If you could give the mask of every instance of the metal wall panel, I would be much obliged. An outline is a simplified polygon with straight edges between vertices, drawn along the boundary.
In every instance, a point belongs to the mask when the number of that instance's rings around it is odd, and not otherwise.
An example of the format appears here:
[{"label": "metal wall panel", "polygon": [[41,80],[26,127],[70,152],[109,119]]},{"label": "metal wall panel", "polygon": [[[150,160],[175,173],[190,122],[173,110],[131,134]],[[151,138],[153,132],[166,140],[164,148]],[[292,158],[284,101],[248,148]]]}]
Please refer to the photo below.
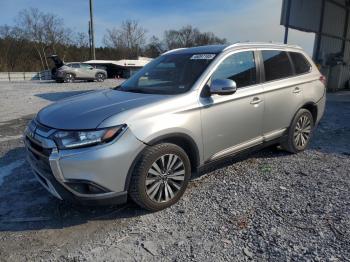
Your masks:
[{"label": "metal wall panel", "polygon": [[320,52],[322,57],[322,59],[325,55],[338,53],[342,51],[342,40],[337,39],[329,37],[322,37],[321,41],[321,45]]},{"label": "metal wall panel", "polygon": [[[322,0],[291,0],[291,10],[290,14],[289,27],[296,29],[310,32],[314,32],[318,31],[321,12]],[[287,9],[287,4],[288,0],[284,0],[282,10],[281,25],[286,25],[287,23],[286,19]]]},{"label": "metal wall panel", "polygon": [[[290,0],[291,7],[290,14],[289,27],[299,30],[316,33],[315,49],[314,58],[320,63],[322,63],[322,71],[328,78],[328,88],[331,90],[337,90],[347,86],[350,78],[350,41],[343,41],[347,12],[346,7],[347,0],[325,0],[323,19],[321,19],[322,5],[323,0]],[[286,25],[288,24],[286,20],[287,16],[287,6],[288,0],[284,0],[283,5],[281,19],[281,24]],[[344,65],[340,59],[337,64],[329,63],[329,58],[336,54],[340,55],[344,54]],[[350,39],[350,19],[349,24],[345,38]],[[320,28],[320,21],[323,20],[322,26]],[[322,28],[322,33],[318,32]]]},{"label": "metal wall panel", "polygon": [[346,10],[343,8],[331,2],[326,2],[325,5],[325,9],[323,25],[323,32],[329,34],[333,36],[343,37],[344,30],[344,26],[346,19]]},{"label": "metal wall panel", "polygon": [[333,0],[333,1],[338,3],[342,5],[346,5],[346,0]]}]

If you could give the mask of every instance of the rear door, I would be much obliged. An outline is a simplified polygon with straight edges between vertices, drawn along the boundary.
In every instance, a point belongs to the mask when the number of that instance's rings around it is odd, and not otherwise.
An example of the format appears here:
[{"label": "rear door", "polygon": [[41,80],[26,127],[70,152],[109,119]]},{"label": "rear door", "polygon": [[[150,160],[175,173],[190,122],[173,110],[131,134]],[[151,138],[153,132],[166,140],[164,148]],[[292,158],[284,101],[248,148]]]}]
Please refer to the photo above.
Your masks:
[{"label": "rear door", "polygon": [[303,95],[302,88],[298,85],[298,81],[295,75],[295,70],[288,53],[284,50],[261,50],[260,55],[262,66],[262,71],[264,82],[263,89],[264,87],[265,105],[263,124],[263,133],[266,141],[279,137],[289,126],[294,115],[303,102]]},{"label": "rear door", "polygon": [[82,63],[81,62],[80,67],[81,78],[86,79],[93,79],[95,78],[96,70],[94,70],[94,69],[91,65]]}]

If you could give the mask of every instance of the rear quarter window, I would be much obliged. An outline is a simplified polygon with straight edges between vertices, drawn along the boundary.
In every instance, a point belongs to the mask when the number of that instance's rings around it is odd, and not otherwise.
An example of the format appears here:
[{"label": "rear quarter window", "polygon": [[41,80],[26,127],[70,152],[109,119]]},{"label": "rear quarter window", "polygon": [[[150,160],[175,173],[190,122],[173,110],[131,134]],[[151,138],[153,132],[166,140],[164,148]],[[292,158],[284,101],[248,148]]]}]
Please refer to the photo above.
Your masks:
[{"label": "rear quarter window", "polygon": [[265,75],[265,81],[270,81],[277,80],[293,76],[294,74],[291,62],[290,61],[288,54],[284,51],[274,50],[261,50],[264,65]]},{"label": "rear quarter window", "polygon": [[289,52],[291,58],[294,65],[296,74],[298,75],[307,73],[311,71],[311,65],[308,61],[303,54],[295,52]]}]

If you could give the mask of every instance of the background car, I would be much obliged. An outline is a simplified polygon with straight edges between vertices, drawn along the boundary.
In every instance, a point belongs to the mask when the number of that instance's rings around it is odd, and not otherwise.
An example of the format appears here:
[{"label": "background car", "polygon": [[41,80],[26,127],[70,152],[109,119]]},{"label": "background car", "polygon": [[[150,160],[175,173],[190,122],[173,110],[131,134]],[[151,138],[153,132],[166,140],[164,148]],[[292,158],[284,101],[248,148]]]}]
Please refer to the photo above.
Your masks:
[{"label": "background car", "polygon": [[103,82],[107,78],[107,73],[106,69],[94,67],[88,64],[84,63],[77,62],[65,63],[56,55],[52,55],[50,58],[54,61],[56,67],[52,69],[52,78],[56,80],[56,82],[62,83],[65,82],[70,83],[76,80],[83,80]]}]

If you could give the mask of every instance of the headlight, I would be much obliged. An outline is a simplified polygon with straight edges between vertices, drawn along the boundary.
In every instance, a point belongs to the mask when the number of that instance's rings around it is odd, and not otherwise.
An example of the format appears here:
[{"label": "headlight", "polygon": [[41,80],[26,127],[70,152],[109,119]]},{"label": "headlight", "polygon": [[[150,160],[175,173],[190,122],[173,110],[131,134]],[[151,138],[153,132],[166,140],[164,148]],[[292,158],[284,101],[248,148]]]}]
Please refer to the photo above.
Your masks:
[{"label": "headlight", "polygon": [[110,128],[88,131],[58,131],[53,134],[53,138],[55,142],[59,149],[69,149],[74,148],[85,147],[99,144],[108,142],[112,140],[122,132],[126,127],[125,125]]}]

